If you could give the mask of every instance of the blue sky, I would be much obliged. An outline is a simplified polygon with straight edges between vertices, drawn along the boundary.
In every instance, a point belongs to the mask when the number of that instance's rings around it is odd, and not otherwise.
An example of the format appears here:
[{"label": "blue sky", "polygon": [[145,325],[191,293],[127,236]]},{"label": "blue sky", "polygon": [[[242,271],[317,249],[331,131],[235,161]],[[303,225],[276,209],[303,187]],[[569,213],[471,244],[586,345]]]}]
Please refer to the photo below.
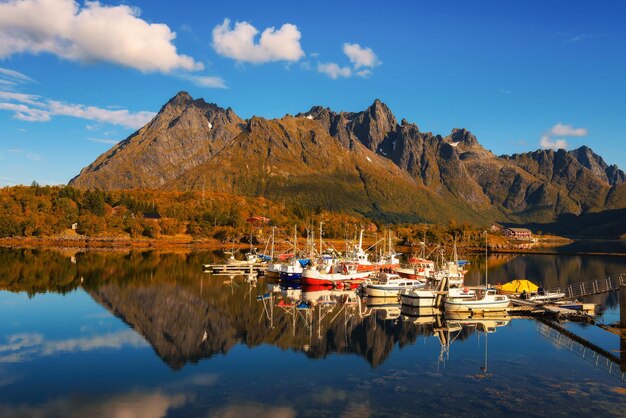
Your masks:
[{"label": "blue sky", "polygon": [[623,125],[626,112],[626,1],[493,1],[319,2],[195,1],[107,1],[88,3],[65,0],[0,0],[0,186],[36,182],[44,184],[64,183],[118,141],[129,135],[181,89],[235,111],[245,119],[254,114],[270,118],[305,111],[317,104],[337,110],[361,111],[379,97],[399,117],[415,123],[423,130],[446,135],[455,127],[469,128],[484,146],[500,155],[551,147],[576,148],[586,143],[609,162],[626,169],[626,136]]}]

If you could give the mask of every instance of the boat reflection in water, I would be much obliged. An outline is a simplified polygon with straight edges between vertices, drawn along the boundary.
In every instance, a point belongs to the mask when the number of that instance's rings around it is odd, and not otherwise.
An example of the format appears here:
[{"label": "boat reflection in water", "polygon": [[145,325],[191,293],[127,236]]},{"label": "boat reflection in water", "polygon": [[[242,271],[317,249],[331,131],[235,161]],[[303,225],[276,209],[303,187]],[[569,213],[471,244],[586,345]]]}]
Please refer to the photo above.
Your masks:
[{"label": "boat reflection in water", "polygon": [[[396,298],[362,299],[348,291],[290,285],[261,277],[211,276],[198,271],[207,254],[148,251],[67,253],[0,250],[0,317],[8,319],[0,330],[1,383],[0,416],[104,416],[115,415],[114,405],[127,405],[140,394],[154,395],[137,400],[139,410],[172,402],[149,416],[330,416],[441,416],[507,416],[528,414],[528,404],[545,415],[570,414],[608,416],[623,416],[624,395],[618,391],[625,380],[617,380],[619,339],[607,342],[603,358],[557,328],[542,328],[530,318],[442,316],[439,311],[400,305]],[[76,408],[82,400],[100,411]],[[53,409],[65,405],[75,409],[61,412]],[[489,379],[482,385],[476,381],[488,375]],[[105,403],[110,395],[115,403]]]}]

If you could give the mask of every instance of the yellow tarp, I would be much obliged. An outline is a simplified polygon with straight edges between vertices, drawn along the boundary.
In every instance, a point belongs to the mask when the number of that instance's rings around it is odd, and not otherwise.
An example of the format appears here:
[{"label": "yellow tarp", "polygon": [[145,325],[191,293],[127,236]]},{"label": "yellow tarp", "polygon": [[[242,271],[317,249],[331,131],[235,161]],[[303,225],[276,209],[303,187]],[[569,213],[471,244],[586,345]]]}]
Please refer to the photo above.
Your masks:
[{"label": "yellow tarp", "polygon": [[531,282],[527,280],[514,280],[504,284],[500,286],[500,290],[502,291],[514,293],[520,293],[524,291],[524,289],[527,293],[537,291],[538,286]]}]

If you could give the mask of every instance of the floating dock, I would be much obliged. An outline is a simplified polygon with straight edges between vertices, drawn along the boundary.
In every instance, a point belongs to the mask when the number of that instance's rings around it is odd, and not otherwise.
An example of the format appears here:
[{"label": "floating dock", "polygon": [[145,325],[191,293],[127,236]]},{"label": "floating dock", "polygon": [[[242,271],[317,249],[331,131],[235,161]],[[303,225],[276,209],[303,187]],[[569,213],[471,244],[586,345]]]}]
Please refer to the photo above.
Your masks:
[{"label": "floating dock", "polygon": [[[512,307],[509,308],[508,313],[513,316],[540,317],[551,317],[560,320],[568,320],[588,322],[594,322],[595,312],[595,304],[585,303],[576,303],[560,306],[552,302],[542,303],[516,299],[511,299]],[[576,305],[575,309],[570,306]]]},{"label": "floating dock", "polygon": [[213,275],[225,275],[229,276],[240,275],[263,275],[267,269],[267,263],[223,263],[221,264],[202,264],[203,272],[212,274]]}]

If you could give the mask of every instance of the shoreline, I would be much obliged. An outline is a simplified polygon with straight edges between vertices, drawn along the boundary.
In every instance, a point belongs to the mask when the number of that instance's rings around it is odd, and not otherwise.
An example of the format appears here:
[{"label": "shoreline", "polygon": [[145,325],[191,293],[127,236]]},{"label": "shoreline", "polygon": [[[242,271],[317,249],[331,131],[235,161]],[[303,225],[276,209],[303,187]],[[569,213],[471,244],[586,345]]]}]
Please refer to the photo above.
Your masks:
[{"label": "shoreline", "polygon": [[[26,237],[0,238],[0,247],[5,248],[27,249],[90,250],[115,251],[142,250],[190,251],[207,250],[220,250],[233,248],[239,250],[251,248],[248,243],[227,243],[214,239],[194,239],[190,237],[181,236],[156,239],[136,239],[109,237],[94,237],[90,238],[74,237],[70,238],[64,237]],[[597,256],[626,257],[626,253],[612,252],[572,251],[560,251],[553,249],[576,241],[574,240],[566,239],[553,246],[539,246],[533,249],[513,248],[489,248],[489,254],[525,254],[548,255],[572,255]],[[475,255],[484,254],[484,247],[476,246],[459,246],[460,252]],[[329,240],[325,241],[337,248],[342,248],[346,243],[342,240]],[[397,249],[406,254],[410,253],[412,247],[404,245],[396,245]],[[290,248],[283,244],[275,247],[278,251]],[[259,244],[255,246],[258,250],[262,250],[262,245]]]}]

